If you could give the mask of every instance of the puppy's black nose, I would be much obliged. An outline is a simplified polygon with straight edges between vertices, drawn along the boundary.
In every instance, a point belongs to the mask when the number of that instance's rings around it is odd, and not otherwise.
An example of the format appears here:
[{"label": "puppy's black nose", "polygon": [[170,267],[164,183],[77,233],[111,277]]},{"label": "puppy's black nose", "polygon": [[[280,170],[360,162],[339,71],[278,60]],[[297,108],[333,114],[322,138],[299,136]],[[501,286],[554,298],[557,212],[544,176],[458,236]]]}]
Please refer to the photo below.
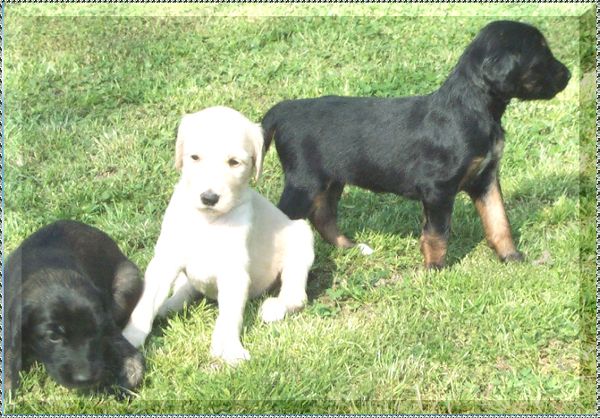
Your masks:
[{"label": "puppy's black nose", "polygon": [[220,197],[220,196],[213,192],[209,190],[210,191],[203,192],[200,196],[202,203],[208,206],[214,206],[218,201]]},{"label": "puppy's black nose", "polygon": [[562,80],[566,80],[566,81],[570,80],[571,76],[571,74],[567,67],[563,64],[561,62],[557,61],[555,64],[554,69],[555,67],[554,73]]},{"label": "puppy's black nose", "polygon": [[555,86],[557,87],[558,91],[562,91],[567,85],[571,77],[571,74],[569,70],[565,66],[561,64],[557,73],[557,75],[555,79]]}]

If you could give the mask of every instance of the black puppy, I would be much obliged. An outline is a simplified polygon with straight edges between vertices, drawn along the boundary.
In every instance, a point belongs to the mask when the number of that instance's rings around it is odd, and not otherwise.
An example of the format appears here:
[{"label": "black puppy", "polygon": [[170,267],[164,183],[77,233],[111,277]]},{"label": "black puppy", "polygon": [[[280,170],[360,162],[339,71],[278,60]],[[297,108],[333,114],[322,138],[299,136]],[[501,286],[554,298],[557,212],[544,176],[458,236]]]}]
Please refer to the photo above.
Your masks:
[{"label": "black puppy", "polygon": [[5,350],[5,389],[14,391],[19,385],[19,372],[33,359],[43,363],[51,377],[63,386],[76,388],[117,384],[128,389],[136,387],[143,377],[144,361],[140,353],[122,337],[121,332],[141,294],[143,286],[137,267],[125,257],[111,238],[100,230],[75,221],[58,221],[40,229],[25,240],[7,259],[4,282],[5,312],[4,346]]},{"label": "black puppy", "polygon": [[352,184],[378,192],[390,192],[423,202],[425,220],[421,238],[421,250],[428,268],[440,268],[444,263],[454,201],[458,191],[466,191],[473,200],[482,220],[487,240],[502,260],[523,259],[514,244],[505,212],[498,179],[498,167],[504,144],[501,118],[510,100],[516,98],[527,100],[552,98],[567,85],[570,75],[566,67],[554,58],[542,34],[530,25],[509,21],[496,21],[485,26],[462,55],[452,73],[438,90],[428,95],[403,98],[370,98],[330,96],[312,99],[282,101],[271,108],[262,120],[265,137],[265,151],[273,137],[285,175],[285,187],[278,207],[292,219],[308,217],[325,240],[339,247],[350,247],[355,244],[340,232],[337,226],[337,205],[345,184]]}]

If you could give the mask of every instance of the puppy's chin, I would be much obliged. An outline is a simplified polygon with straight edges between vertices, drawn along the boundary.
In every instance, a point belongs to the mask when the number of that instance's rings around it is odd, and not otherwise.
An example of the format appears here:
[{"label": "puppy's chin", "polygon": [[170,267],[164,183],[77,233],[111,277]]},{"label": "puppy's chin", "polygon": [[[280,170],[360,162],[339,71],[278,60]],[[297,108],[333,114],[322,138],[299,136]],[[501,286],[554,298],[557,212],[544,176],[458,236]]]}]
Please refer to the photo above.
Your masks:
[{"label": "puppy's chin", "polygon": [[196,210],[201,214],[206,217],[216,217],[222,215],[222,211],[221,213],[217,208],[213,207],[209,207],[201,205],[196,205]]},{"label": "puppy's chin", "polygon": [[224,206],[218,204],[214,206],[207,206],[201,203],[198,203],[195,208],[199,212],[204,216],[210,218],[215,218],[223,215],[229,212],[231,209],[230,205]]},{"label": "puppy's chin", "polygon": [[565,88],[561,86],[549,86],[551,87],[537,88],[530,90],[526,90],[517,96],[517,98],[525,101],[532,100],[549,100],[553,98],[560,92]]},{"label": "puppy's chin", "polygon": [[100,385],[100,380],[90,383],[78,383],[71,381],[63,379],[59,380],[55,379],[59,384],[69,389],[87,389],[92,390],[98,388]]},{"label": "puppy's chin", "polygon": [[246,200],[242,199],[223,199],[219,201],[216,205],[212,206],[208,206],[204,204],[200,201],[195,202],[194,208],[203,216],[209,218],[216,218],[227,214],[242,204]]}]

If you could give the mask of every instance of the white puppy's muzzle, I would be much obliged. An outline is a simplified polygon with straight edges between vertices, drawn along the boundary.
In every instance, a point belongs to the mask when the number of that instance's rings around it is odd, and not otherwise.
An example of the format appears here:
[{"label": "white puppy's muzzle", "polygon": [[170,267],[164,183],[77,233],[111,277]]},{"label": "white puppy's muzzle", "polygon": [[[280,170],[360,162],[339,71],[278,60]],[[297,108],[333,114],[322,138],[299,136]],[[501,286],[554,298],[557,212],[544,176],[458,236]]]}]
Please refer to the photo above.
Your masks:
[{"label": "white puppy's muzzle", "polygon": [[214,207],[218,202],[221,196],[210,189],[200,194],[200,199],[202,203],[208,207]]}]

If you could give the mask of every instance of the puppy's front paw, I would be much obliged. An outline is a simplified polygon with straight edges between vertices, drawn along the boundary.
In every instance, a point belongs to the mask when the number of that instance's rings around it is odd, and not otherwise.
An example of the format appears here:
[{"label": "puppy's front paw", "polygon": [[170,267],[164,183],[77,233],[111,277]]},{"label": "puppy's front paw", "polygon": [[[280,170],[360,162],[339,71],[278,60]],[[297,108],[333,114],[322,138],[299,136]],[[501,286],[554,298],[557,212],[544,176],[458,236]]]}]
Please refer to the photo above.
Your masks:
[{"label": "puppy's front paw", "polygon": [[114,333],[108,336],[104,341],[104,356],[106,373],[105,378],[105,384],[111,386],[115,384],[122,388],[129,390],[136,388],[141,384],[144,375],[145,367],[145,362],[142,354],[125,339],[118,329],[114,328]]},{"label": "puppy's front paw", "polygon": [[431,262],[425,264],[425,269],[428,271],[438,271],[442,270],[445,266],[443,262]]},{"label": "puppy's front paw", "polygon": [[118,384],[128,389],[133,389],[137,387],[141,382],[144,375],[145,366],[143,358],[139,352],[134,355],[124,359],[122,368],[118,380]]},{"label": "puppy's front paw", "polygon": [[135,347],[141,347],[144,343],[147,336],[149,332],[147,332],[138,328],[134,324],[129,323],[123,331],[122,335],[123,335],[125,339]]},{"label": "puppy's front paw", "polygon": [[524,261],[524,256],[521,252],[517,251],[516,251],[512,253],[501,257],[501,261],[504,262],[520,262]]},{"label": "puppy's front paw", "polygon": [[220,358],[229,365],[234,366],[245,360],[249,360],[250,356],[249,352],[239,343],[229,344],[221,344],[213,342],[211,349],[211,355],[214,357]]},{"label": "puppy's front paw", "polygon": [[226,350],[222,353],[221,358],[228,364],[234,366],[238,364],[242,361],[249,360],[250,356],[249,352],[241,346],[235,348]]},{"label": "puppy's front paw", "polygon": [[260,315],[263,321],[268,323],[277,321],[282,320],[285,316],[287,312],[287,307],[279,298],[271,297],[264,301],[260,309]]}]

